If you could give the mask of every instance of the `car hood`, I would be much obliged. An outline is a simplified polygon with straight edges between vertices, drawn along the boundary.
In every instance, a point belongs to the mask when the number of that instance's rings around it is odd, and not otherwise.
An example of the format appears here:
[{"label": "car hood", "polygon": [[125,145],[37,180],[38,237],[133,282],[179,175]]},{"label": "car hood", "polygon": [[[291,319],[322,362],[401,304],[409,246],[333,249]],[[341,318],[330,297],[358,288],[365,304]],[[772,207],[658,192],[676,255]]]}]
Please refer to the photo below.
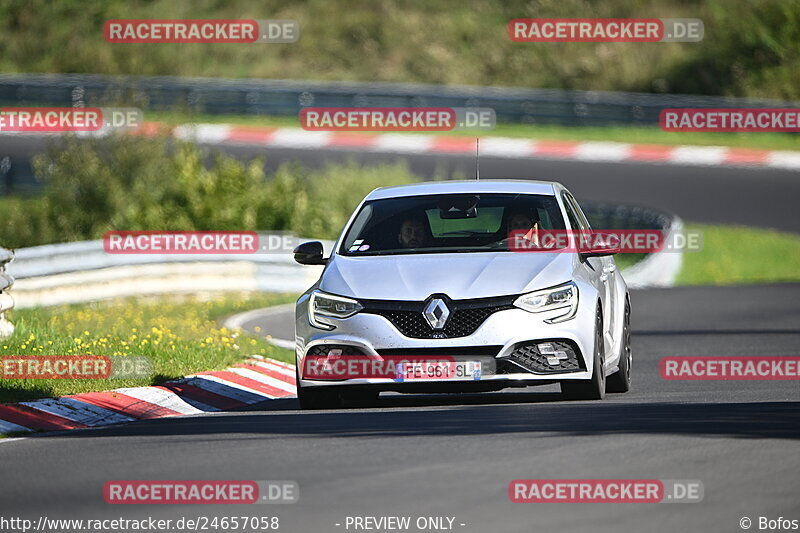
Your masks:
[{"label": "car hood", "polygon": [[427,299],[431,294],[443,293],[453,299],[466,299],[518,294],[563,283],[571,279],[573,254],[567,253],[554,253],[475,252],[471,253],[426,254],[385,256],[351,257],[336,255],[325,270],[319,287],[329,293],[358,298],[419,301]]}]

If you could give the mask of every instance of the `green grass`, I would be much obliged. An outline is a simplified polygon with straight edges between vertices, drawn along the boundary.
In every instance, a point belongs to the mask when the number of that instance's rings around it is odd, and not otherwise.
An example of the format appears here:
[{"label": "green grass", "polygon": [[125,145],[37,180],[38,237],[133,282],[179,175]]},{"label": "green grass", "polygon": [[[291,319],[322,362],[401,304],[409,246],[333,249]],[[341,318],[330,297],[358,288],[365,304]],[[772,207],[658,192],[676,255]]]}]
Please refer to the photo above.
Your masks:
[{"label": "green grass", "polygon": [[68,380],[0,380],[0,403],[118,388],[150,385],[201,371],[221,369],[241,361],[246,355],[257,354],[289,362],[293,361],[293,352],[270,345],[263,337],[230,331],[218,324],[222,318],[240,311],[291,302],[297,295],[250,293],[219,296],[206,300],[195,297],[159,297],[122,299],[88,304],[14,310],[10,317],[17,330],[11,338],[0,340],[0,356],[41,355],[78,355],[145,356],[152,362],[154,374],[148,379]]},{"label": "green grass", "polygon": [[[727,95],[800,99],[800,3],[789,0],[600,0],[589,2],[585,0],[451,0],[395,2],[389,0],[219,1],[125,0],[89,1],[6,0],[0,4],[0,72],[86,73],[404,82]],[[507,34],[509,19],[528,17],[640,18],[644,17],[699,18],[705,23],[705,37],[701,43],[513,43]],[[105,19],[182,19],[294,19],[300,23],[300,40],[291,44],[114,44],[105,42],[101,33]]]},{"label": "green grass", "polygon": [[735,226],[699,225],[689,225],[686,229],[703,231],[704,237],[703,251],[683,253],[683,267],[677,279],[677,285],[728,285],[779,282],[800,282],[800,235],[769,230]]},{"label": "green grass", "polygon": [[644,259],[648,254],[634,253],[622,253],[614,255],[615,262],[619,270],[631,267],[638,262]]},{"label": "green grass", "polygon": [[[491,130],[461,130],[437,132],[430,134],[463,137],[503,137],[561,141],[590,141],[674,145],[721,146],[755,149],[784,150],[800,150],[800,135],[782,133],[758,132],[719,133],[709,132],[665,132],[656,127],[633,127],[627,126],[605,127],[575,127],[552,125],[536,125],[501,123]],[[145,112],[145,120],[162,122],[175,126],[188,123],[230,124],[248,126],[301,128],[297,117],[190,114],[175,112]],[[407,132],[415,135],[420,132]]]}]

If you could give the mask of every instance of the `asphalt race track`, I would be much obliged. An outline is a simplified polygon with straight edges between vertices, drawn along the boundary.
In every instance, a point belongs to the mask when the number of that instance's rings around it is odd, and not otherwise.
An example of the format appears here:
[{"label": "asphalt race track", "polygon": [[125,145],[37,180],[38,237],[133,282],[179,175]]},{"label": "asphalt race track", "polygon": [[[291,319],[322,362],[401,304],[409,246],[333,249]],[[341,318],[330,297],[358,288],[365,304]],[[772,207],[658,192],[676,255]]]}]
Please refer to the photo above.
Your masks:
[{"label": "asphalt race track", "polygon": [[[665,381],[659,377],[658,362],[664,356],[794,356],[800,345],[800,284],[737,287],[661,289],[633,291],[634,391],[598,402],[564,402],[555,386],[482,395],[382,396],[378,408],[300,412],[295,400],[272,401],[246,411],[137,422],[128,425],[0,441],[0,507],[4,516],[71,518],[241,516],[280,516],[282,532],[307,533],[343,531],[346,516],[454,516],[454,530],[466,533],[604,531],[615,532],[740,531],[739,520],[747,515],[758,530],[758,517],[800,519],[800,445],[800,388],[797,381]],[[486,159],[481,163],[484,176],[531,177],[562,180],[580,198],[645,204],[672,210],[688,221],[738,223],[800,231],[795,203],[800,187],[797,173],[783,171]],[[103,502],[103,483],[119,479],[225,479],[296,480],[300,488],[300,501],[292,505],[252,506],[112,506]],[[518,479],[700,479],[705,489],[704,501],[690,504],[513,504],[507,498],[508,483]],[[411,168],[423,174],[445,159],[454,168],[468,164],[469,157],[420,156],[409,159]],[[249,322],[282,339],[293,337],[289,315]],[[294,151],[263,151],[270,162],[295,156]],[[318,151],[301,154],[312,162],[330,155]]]},{"label": "asphalt race track", "polygon": [[[0,444],[4,484],[0,490],[2,506],[20,516],[37,517],[46,510],[49,518],[162,517],[270,514],[281,518],[281,530],[295,532],[341,531],[346,516],[370,515],[455,516],[456,530],[467,532],[508,531],[736,531],[742,516],[791,517],[800,513],[797,497],[800,421],[797,382],[681,382],[660,380],[657,361],[667,355],[795,355],[800,341],[800,284],[756,287],[647,290],[633,292],[635,390],[597,402],[564,402],[554,387],[468,396],[387,396],[373,409],[300,412],[295,400],[273,401],[252,411],[140,422],[123,426],[34,437]],[[110,506],[102,500],[103,483],[116,479],[295,479],[300,485],[300,501],[290,506]],[[521,478],[590,478],[695,479],[704,482],[705,500],[690,504],[512,504],[506,494],[508,482]]]}]

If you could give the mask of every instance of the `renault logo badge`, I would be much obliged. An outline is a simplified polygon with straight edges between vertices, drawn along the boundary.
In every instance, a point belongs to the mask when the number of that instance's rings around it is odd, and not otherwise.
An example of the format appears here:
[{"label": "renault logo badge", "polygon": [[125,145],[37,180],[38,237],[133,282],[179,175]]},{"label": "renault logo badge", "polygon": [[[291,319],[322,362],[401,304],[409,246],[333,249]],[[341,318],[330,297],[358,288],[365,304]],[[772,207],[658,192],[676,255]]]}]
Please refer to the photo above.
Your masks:
[{"label": "renault logo badge", "polygon": [[444,327],[450,315],[450,311],[443,300],[438,298],[434,298],[428,303],[423,312],[425,319],[433,330],[442,330]]}]

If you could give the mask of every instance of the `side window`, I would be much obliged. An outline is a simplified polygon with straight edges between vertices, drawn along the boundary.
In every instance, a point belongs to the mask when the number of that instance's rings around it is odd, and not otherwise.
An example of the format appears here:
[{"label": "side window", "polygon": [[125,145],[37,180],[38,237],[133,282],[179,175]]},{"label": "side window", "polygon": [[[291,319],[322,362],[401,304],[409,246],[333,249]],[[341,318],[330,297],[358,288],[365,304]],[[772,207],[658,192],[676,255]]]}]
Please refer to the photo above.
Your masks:
[{"label": "side window", "polygon": [[563,193],[562,196],[566,213],[570,223],[571,228],[574,230],[579,230],[584,229],[582,222],[580,222],[577,214],[576,213],[575,209],[570,201],[569,196],[565,193]]},{"label": "side window", "polygon": [[581,222],[582,227],[587,230],[591,230],[591,227],[589,223],[582,210],[575,199],[569,193],[565,193],[565,196],[573,208],[574,211]]}]

